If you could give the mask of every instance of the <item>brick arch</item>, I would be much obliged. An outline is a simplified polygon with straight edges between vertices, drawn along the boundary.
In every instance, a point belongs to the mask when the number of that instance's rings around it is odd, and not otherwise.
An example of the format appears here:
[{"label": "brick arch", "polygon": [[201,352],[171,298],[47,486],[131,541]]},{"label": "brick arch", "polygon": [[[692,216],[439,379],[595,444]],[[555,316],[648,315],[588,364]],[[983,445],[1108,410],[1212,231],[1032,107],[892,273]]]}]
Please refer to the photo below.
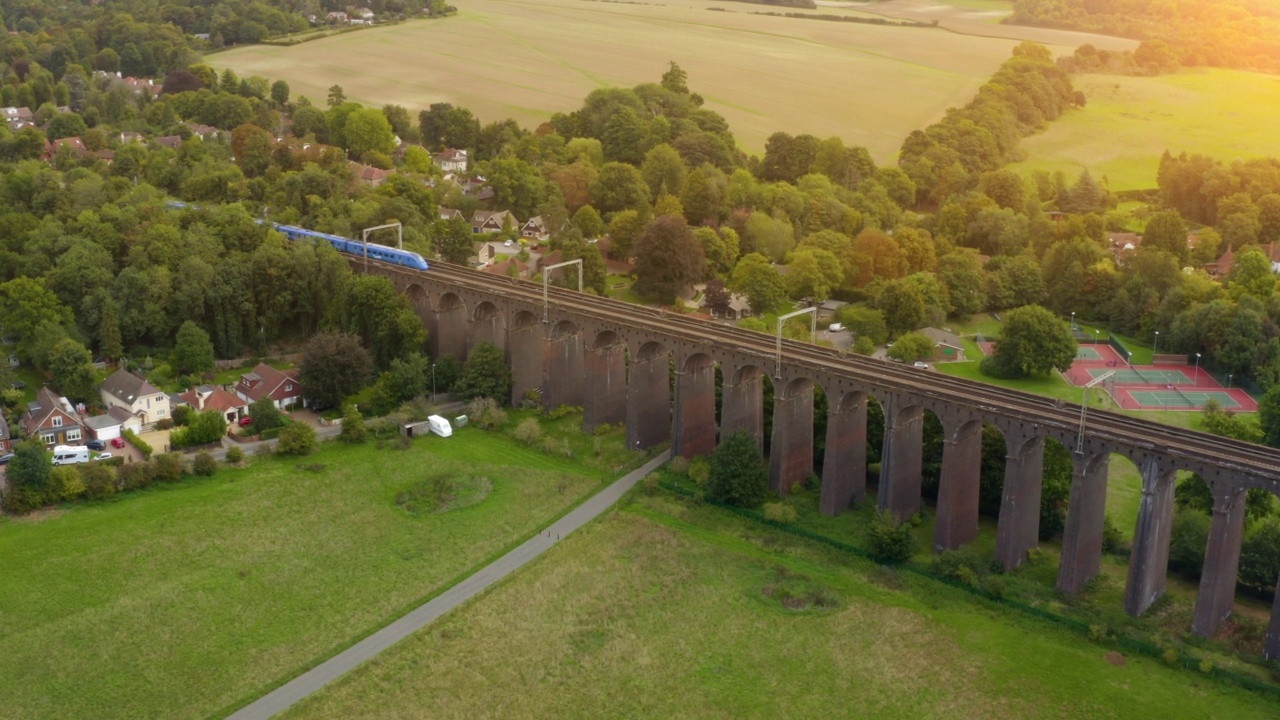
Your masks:
[{"label": "brick arch", "polygon": [[485,300],[474,303],[474,308],[471,313],[471,329],[469,341],[469,350],[487,342],[506,352],[506,331],[503,314],[495,303]]},{"label": "brick arch", "polygon": [[430,341],[436,357],[451,355],[461,361],[466,361],[470,331],[468,314],[466,304],[458,294],[445,290],[436,300],[433,314],[435,319],[434,338]]}]

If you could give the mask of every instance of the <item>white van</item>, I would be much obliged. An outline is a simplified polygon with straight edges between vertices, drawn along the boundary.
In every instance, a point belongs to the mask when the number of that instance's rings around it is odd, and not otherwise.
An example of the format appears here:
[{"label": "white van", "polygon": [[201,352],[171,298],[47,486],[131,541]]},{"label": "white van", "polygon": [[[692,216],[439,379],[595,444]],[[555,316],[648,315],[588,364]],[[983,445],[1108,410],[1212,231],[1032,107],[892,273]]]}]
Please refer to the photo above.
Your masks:
[{"label": "white van", "polygon": [[54,466],[84,463],[89,461],[89,449],[84,446],[65,446],[59,445],[54,448],[52,462]]},{"label": "white van", "polygon": [[452,434],[452,428],[447,418],[437,415],[432,415],[427,418],[431,432],[442,437],[450,437]]}]

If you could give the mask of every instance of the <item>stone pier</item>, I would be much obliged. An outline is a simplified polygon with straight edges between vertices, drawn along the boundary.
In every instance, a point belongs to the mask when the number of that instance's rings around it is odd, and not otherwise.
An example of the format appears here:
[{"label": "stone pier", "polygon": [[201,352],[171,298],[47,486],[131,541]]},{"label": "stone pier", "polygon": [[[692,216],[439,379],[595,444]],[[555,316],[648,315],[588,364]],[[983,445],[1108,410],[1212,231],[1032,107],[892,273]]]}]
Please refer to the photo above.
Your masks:
[{"label": "stone pier", "polygon": [[945,435],[937,508],[934,542],[935,551],[953,550],[975,539],[978,534],[979,503],[983,424],[977,421],[967,421],[955,429],[944,426]]},{"label": "stone pier", "polygon": [[784,385],[780,382],[775,388],[771,445],[770,450],[770,486],[781,495],[789,494],[793,486],[806,480],[813,472],[813,423],[814,385],[806,380],[794,380]]},{"label": "stone pier", "polygon": [[1028,552],[1038,544],[1039,519],[1043,471],[1043,455],[1045,438],[1041,436],[1019,438],[1015,436],[1006,440],[1008,450],[1000,510],[997,525],[996,559],[1007,572],[1018,567],[1027,559]]},{"label": "stone pier", "polygon": [[584,403],[583,430],[589,433],[602,424],[620,424],[626,420],[628,395],[626,347],[616,336],[598,338],[596,346],[587,351],[585,358],[585,379],[586,383]]},{"label": "stone pier", "polygon": [[644,344],[632,359],[629,378],[626,423],[627,447],[634,450],[642,450],[667,441],[671,438],[672,423],[669,356],[665,349],[653,343]]},{"label": "stone pier", "polygon": [[1199,589],[1192,624],[1192,633],[1210,639],[1233,610],[1246,508],[1246,490],[1242,487],[1215,488],[1211,527],[1202,568]]},{"label": "stone pier", "polygon": [[1077,595],[1100,571],[1105,520],[1105,502],[1110,456],[1106,453],[1092,454],[1073,454],[1073,474],[1062,546],[1057,588],[1066,595]]},{"label": "stone pier", "polygon": [[710,455],[715,448],[717,437],[715,418],[715,364],[707,355],[695,354],[679,365],[676,382],[673,454],[689,458],[701,455]]},{"label": "stone pier", "polygon": [[1142,494],[1130,558],[1130,564],[1124,600],[1126,613],[1137,618],[1162,595],[1165,589],[1173,509],[1173,500],[1176,470],[1154,458],[1147,458],[1140,466],[1142,478]]},{"label": "stone pier", "polygon": [[922,441],[923,435],[923,406],[909,404],[897,396],[892,396],[884,408],[885,426],[878,496],[878,508],[890,511],[896,520],[900,522],[918,513],[921,508]]},{"label": "stone pier", "polygon": [[546,346],[545,380],[543,384],[543,410],[550,411],[561,406],[583,407],[585,392],[583,340],[578,328],[566,323],[560,323],[553,330]]},{"label": "stone pier", "polygon": [[764,375],[760,368],[748,365],[738,368],[731,376],[725,375],[722,390],[721,437],[744,430],[755,438],[758,447],[763,448],[763,383]]},{"label": "stone pier", "polygon": [[866,496],[867,440],[866,395],[862,393],[851,393],[829,403],[825,450],[820,501],[820,511],[825,515],[834,516],[848,509],[852,504],[862,502]]}]

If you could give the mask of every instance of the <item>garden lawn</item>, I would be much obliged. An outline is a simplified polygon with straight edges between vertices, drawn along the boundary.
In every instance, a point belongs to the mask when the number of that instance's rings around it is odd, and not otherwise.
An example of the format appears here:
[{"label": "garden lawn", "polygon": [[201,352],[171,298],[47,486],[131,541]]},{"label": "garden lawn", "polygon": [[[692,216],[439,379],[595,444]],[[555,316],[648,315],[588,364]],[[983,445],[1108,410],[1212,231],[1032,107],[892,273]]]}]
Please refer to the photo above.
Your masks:
[{"label": "garden lawn", "polygon": [[[221,468],[216,476],[122,496],[111,502],[77,505],[24,519],[0,521],[0,718],[198,718],[223,715],[357,640],[497,556],[601,486],[613,474],[522,446],[503,436],[461,427],[450,440],[428,436],[405,450],[332,444],[308,458],[261,457],[242,470]],[[438,514],[410,515],[396,505],[396,494],[439,472],[489,481],[492,489],[477,505]]]},{"label": "garden lawn", "polygon": [[1116,667],[1106,660],[1107,649],[1046,623],[1018,615],[931,580],[886,570],[705,506],[685,505],[660,494],[605,516],[485,594],[295,707],[285,718],[579,718],[622,717],[705,718],[1039,718],[1275,718],[1275,702],[1137,656]]}]

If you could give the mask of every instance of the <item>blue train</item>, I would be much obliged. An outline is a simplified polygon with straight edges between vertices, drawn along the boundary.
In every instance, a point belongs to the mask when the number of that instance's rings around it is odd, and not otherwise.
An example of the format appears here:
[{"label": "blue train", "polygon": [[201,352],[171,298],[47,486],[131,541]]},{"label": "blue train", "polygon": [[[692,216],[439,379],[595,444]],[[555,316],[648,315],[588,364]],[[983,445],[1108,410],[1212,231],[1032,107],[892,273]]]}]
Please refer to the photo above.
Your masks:
[{"label": "blue train", "polygon": [[[302,239],[326,242],[339,252],[361,258],[365,257],[365,244],[355,240],[344,237],[277,223],[271,223],[272,227],[290,240],[298,240]],[[419,254],[369,242],[367,246],[368,258],[419,270],[429,270],[428,264]],[[171,201],[168,206],[175,209],[200,209],[196,206],[179,201]],[[261,225],[264,220],[256,220]]]}]

